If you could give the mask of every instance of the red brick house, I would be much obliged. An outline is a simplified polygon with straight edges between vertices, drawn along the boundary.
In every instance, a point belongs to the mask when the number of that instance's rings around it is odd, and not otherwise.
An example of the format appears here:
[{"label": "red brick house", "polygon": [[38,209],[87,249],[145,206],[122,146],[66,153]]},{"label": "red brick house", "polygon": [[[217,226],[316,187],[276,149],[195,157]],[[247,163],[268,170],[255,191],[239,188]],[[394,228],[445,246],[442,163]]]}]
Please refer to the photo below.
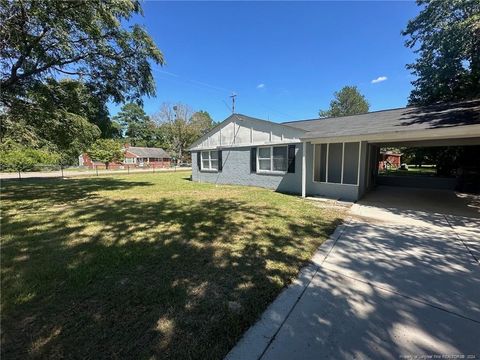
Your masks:
[{"label": "red brick house", "polygon": [[400,167],[401,165],[401,158],[402,154],[401,153],[397,153],[390,151],[381,151],[380,153],[380,157],[378,165],[378,168],[381,172],[381,170],[392,169],[396,169]]},{"label": "red brick house", "polygon": [[[137,167],[141,168],[144,167],[152,167],[159,168],[170,167],[171,162],[171,158],[162,148],[139,147],[125,146],[124,151],[124,159],[120,162],[107,164],[109,169],[114,169],[130,167],[130,168]],[[85,153],[79,156],[79,165],[87,167],[92,169],[96,167],[100,169],[105,168],[105,164],[102,162],[94,161]]]}]

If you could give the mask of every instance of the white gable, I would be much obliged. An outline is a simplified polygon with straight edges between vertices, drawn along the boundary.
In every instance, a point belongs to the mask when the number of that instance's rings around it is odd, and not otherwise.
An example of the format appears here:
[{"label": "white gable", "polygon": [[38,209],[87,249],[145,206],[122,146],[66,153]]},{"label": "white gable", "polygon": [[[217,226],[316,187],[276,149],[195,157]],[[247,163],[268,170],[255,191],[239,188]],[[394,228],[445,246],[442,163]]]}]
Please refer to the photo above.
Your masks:
[{"label": "white gable", "polygon": [[305,133],[305,131],[276,123],[245,117],[241,115],[232,115],[219,125],[192,145],[191,150],[207,149],[217,148],[266,145],[268,144],[291,143],[300,142],[299,138]]}]

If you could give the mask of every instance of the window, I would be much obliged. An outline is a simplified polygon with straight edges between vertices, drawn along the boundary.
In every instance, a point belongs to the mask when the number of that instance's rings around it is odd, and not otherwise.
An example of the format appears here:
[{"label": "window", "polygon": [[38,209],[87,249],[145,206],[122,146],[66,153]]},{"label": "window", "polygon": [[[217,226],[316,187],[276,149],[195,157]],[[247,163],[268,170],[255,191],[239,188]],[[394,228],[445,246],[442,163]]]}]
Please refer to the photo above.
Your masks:
[{"label": "window", "polygon": [[340,143],[318,144],[314,144],[314,155],[313,182],[320,182],[341,184],[358,186],[359,155],[360,156],[360,142],[352,142],[350,143]]},{"label": "window", "polygon": [[350,184],[354,185],[357,184],[358,171],[359,163],[359,147],[358,143],[353,142],[351,143],[344,143],[344,159],[343,184]]},{"label": "window", "polygon": [[204,170],[218,170],[218,151],[202,151],[201,154],[201,169]]},{"label": "window", "polygon": [[328,155],[328,166],[327,164],[328,172],[328,182],[335,183],[341,183],[342,175],[342,167],[343,147],[343,143],[333,143],[329,144]]},{"label": "window", "polygon": [[128,164],[133,164],[135,161],[135,159],[133,158],[125,158],[125,163]]},{"label": "window", "polygon": [[262,147],[258,148],[257,157],[258,164],[258,168],[257,172],[287,172],[288,156],[287,157],[288,150],[288,146],[273,146],[271,147]]},{"label": "window", "polygon": [[270,171],[272,170],[271,165],[271,147],[267,147],[269,148],[259,148],[258,153],[258,169],[261,171]]}]

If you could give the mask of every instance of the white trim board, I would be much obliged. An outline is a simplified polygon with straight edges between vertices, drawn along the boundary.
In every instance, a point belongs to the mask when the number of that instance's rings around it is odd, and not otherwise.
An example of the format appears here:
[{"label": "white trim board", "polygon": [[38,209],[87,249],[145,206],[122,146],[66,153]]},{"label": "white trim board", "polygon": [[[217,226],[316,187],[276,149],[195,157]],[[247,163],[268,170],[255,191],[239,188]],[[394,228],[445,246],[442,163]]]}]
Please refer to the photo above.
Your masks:
[{"label": "white trim board", "polygon": [[460,126],[448,128],[428,129],[423,130],[405,131],[391,132],[371,134],[344,136],[331,136],[311,138],[304,137],[300,138],[313,144],[324,143],[351,142],[363,141],[383,143],[389,142],[412,141],[437,140],[460,138],[475,138],[480,137],[480,125],[466,125],[464,126]]}]

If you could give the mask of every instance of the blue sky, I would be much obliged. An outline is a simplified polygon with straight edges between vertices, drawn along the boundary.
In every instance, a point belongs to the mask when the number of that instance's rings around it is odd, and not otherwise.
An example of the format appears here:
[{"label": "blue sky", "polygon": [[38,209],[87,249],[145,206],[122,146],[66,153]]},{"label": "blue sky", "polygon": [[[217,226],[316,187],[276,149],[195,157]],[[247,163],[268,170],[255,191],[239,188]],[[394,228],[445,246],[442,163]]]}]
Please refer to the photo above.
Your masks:
[{"label": "blue sky", "polygon": [[[149,114],[155,113],[163,102],[183,102],[194,108],[208,111],[217,122],[226,118],[230,112],[226,104],[230,105],[229,95],[233,92],[238,93],[236,112],[274,121],[283,121],[317,117],[319,108],[326,109],[335,91],[346,85],[357,85],[370,102],[372,111],[405,106],[410,92],[412,77],[404,65],[415,60],[412,51],[404,47],[404,38],[399,34],[409,20],[420,12],[415,2],[181,2],[160,2],[148,1],[143,3],[144,17],[135,17],[132,21],[144,25],[164,54],[167,65],[154,69],[154,75],[157,86],[156,98],[144,98],[144,109]],[[120,106],[110,105],[112,116]]]}]

